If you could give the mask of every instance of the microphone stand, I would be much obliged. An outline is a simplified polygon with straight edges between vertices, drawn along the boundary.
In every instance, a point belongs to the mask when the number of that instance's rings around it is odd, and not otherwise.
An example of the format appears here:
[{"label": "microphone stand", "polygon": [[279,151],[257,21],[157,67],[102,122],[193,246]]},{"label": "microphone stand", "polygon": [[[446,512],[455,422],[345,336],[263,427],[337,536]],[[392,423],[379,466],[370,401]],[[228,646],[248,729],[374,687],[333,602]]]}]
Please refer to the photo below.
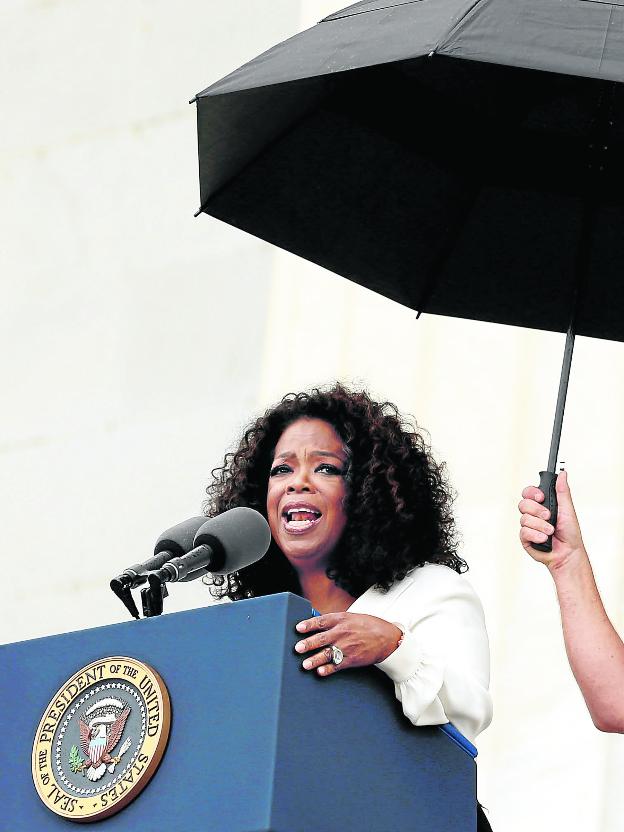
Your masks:
[{"label": "microphone stand", "polygon": [[133,617],[138,620],[140,617],[136,604],[132,596],[129,583],[124,583],[121,576],[110,581],[110,587],[111,589],[123,603]]},{"label": "microphone stand", "polygon": [[[150,581],[150,585],[141,590],[141,594],[142,608],[144,617],[151,617],[162,614],[163,610],[163,599],[168,596],[168,591],[165,583],[161,583],[159,586]],[[110,587],[123,603],[133,617],[138,620],[140,616],[139,612],[131,592],[131,582],[129,578],[125,582],[122,577],[111,580]]]},{"label": "microphone stand", "polygon": [[151,580],[155,573],[151,573],[149,577],[149,585],[141,590],[141,597],[143,613],[145,618],[161,615],[163,611],[163,602],[165,597],[169,594],[165,583],[158,580]]}]

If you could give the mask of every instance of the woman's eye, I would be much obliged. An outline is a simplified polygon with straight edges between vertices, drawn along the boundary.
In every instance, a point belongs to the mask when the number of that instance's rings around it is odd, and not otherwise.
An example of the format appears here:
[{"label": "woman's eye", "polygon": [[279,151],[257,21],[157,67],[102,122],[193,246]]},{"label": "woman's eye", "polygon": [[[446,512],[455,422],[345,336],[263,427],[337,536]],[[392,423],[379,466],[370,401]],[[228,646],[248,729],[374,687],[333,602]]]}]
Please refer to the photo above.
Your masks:
[{"label": "woman's eye", "polygon": [[316,467],[316,472],[320,472],[335,475],[342,475],[342,470],[336,466],[328,463],[323,463]]},{"label": "woman's eye", "polygon": [[272,477],[279,474],[292,472],[292,470],[289,465],[281,464],[273,467],[270,472],[270,476]]}]

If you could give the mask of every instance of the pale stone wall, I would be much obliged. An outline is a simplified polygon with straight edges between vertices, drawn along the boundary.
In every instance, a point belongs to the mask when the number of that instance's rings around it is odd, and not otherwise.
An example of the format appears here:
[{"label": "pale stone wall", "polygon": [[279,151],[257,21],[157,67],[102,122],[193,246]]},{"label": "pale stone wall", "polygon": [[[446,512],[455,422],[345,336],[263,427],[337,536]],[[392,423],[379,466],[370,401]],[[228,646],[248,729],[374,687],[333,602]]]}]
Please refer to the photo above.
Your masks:
[{"label": "pale stone wall", "polygon": [[[17,568],[5,585],[2,637],[7,641],[123,620],[126,613],[107,588],[109,578],[123,566],[149,555],[160,530],[199,510],[210,471],[257,405],[273,252],[269,247],[224,225],[192,216],[198,204],[195,110],[187,101],[199,90],[297,27],[299,9],[286,0],[273,4],[270,16],[260,3],[91,2],[84,0],[51,2],[17,2],[3,5],[0,38],[5,82],[0,93],[4,127],[0,133],[2,327],[0,357],[2,378],[0,503],[3,507],[4,557],[28,564],[23,573]],[[167,608],[204,603],[207,589],[197,583],[180,588]]]},{"label": "pale stone wall", "polygon": [[[621,828],[624,738],[602,736],[592,726],[565,659],[555,598],[547,573],[524,555],[516,539],[519,490],[546,464],[564,336],[428,317],[416,321],[414,313],[208,218],[192,218],[198,199],[194,111],[186,102],[194,93],[261,50],[335,8],[328,2],[228,3],[111,2],[105,5],[79,0],[3,5],[0,34],[5,82],[1,94],[2,280],[0,484],[5,572],[1,639],[9,641],[126,620],[126,613],[108,590],[107,581],[120,567],[146,556],[161,529],[199,510],[208,474],[249,418],[286,392],[339,378],[391,399],[428,429],[439,458],[445,459],[458,494],[457,511],[471,580],[483,599],[492,643],[495,720],[479,741],[480,794],[498,831],[556,828],[582,832],[614,832]],[[624,631],[623,487],[624,346],[578,339],[561,448],[605,603],[620,631]],[[204,604],[208,593],[199,583],[173,587],[168,611]]]}]

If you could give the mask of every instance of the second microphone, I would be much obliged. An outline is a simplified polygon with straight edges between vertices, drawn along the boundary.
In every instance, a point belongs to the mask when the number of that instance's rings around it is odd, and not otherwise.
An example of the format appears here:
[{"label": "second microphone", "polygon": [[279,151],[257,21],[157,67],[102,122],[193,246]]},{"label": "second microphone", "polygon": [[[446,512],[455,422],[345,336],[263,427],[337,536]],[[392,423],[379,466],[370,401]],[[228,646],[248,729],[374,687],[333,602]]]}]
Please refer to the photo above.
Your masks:
[{"label": "second microphone", "polygon": [[260,513],[252,509],[244,507],[236,507],[208,520],[199,528],[194,539],[194,548],[185,555],[174,558],[149,575],[150,584],[193,580],[207,573],[220,574],[230,574],[254,563],[266,554],[271,541],[271,535],[268,523]]}]

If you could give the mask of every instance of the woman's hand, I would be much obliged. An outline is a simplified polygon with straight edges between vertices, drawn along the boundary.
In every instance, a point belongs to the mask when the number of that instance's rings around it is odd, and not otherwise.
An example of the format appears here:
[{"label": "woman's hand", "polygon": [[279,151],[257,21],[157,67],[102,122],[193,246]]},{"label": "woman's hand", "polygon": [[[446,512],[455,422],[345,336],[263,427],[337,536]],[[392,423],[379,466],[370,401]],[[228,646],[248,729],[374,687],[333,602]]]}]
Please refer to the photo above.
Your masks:
[{"label": "woman's hand", "polygon": [[[320,676],[329,675],[339,670],[376,664],[388,657],[396,648],[403,634],[399,627],[375,616],[346,612],[326,614],[299,622],[296,626],[297,632],[309,634],[295,645],[295,651],[299,653],[314,653],[303,661],[302,665],[305,670],[315,669]],[[339,665],[332,663],[332,645],[341,649],[344,658]]]},{"label": "woman's hand", "polygon": [[[542,504],[545,494],[538,488],[532,485],[522,491],[522,498],[518,506],[521,515],[520,522],[520,540],[526,551],[537,561],[544,563],[551,571],[556,570],[567,564],[579,553],[584,554],[584,546],[579,525],[573,505],[566,472],[562,472],[557,476],[556,488],[558,507],[557,523],[555,530],[549,521],[550,513]],[[543,552],[533,547],[532,543],[542,543],[552,534],[552,552]]]}]

